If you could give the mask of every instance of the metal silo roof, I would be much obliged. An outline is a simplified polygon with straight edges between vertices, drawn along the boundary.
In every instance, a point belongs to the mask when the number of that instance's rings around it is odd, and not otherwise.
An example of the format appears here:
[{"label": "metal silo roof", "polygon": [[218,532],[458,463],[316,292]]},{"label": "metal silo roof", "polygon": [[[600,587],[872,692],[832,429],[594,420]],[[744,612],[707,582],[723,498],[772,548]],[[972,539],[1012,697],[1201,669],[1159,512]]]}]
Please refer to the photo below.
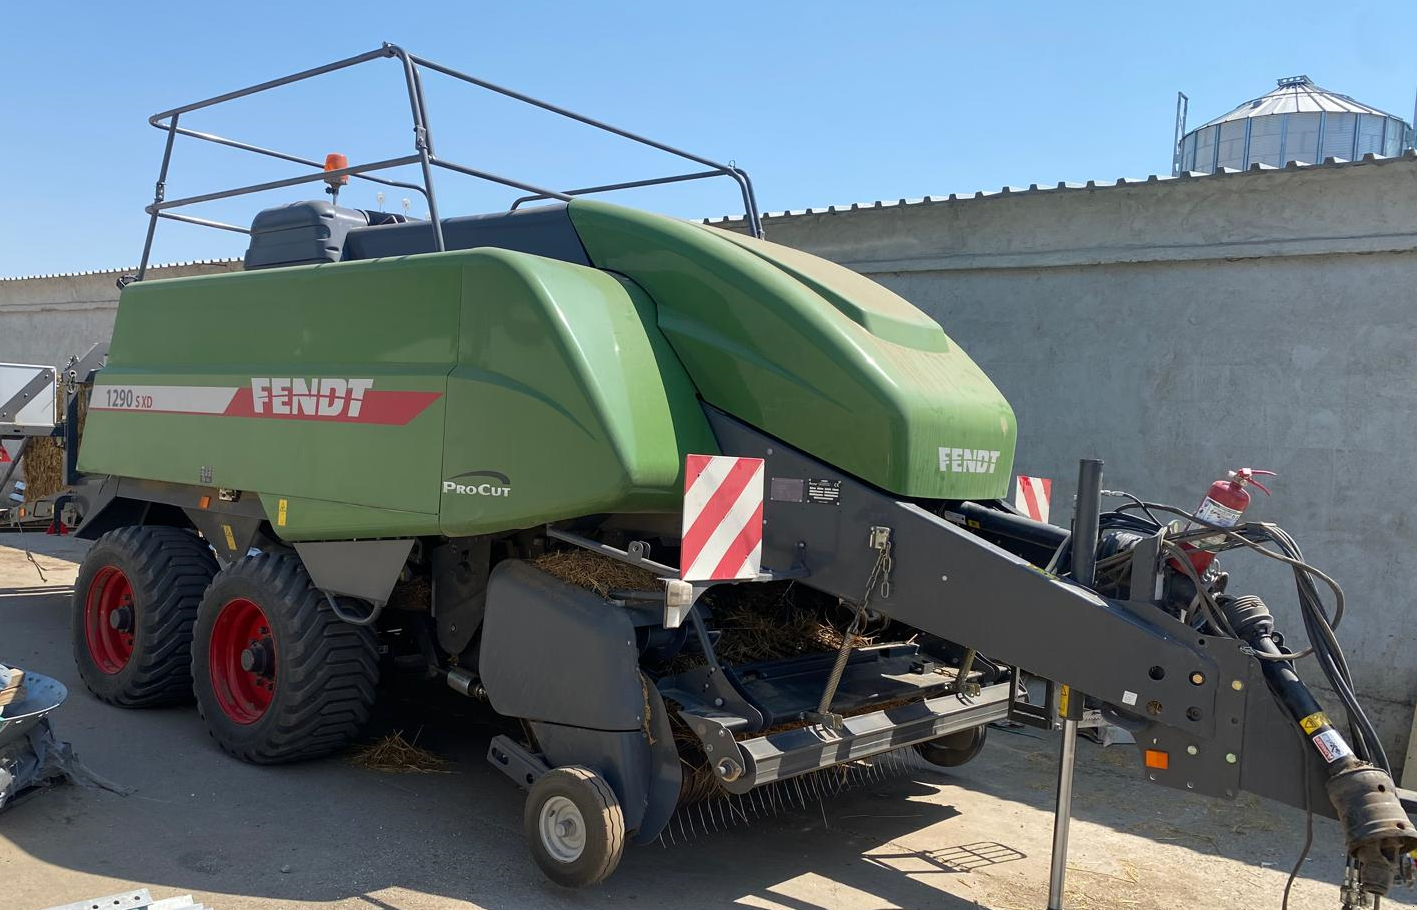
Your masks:
[{"label": "metal silo roof", "polygon": [[1349,96],[1327,90],[1316,85],[1306,75],[1279,79],[1277,88],[1265,95],[1241,105],[1230,112],[1196,128],[1200,129],[1225,122],[1257,117],[1291,113],[1316,113],[1320,112],[1366,114],[1397,119],[1401,118],[1357,101]]}]

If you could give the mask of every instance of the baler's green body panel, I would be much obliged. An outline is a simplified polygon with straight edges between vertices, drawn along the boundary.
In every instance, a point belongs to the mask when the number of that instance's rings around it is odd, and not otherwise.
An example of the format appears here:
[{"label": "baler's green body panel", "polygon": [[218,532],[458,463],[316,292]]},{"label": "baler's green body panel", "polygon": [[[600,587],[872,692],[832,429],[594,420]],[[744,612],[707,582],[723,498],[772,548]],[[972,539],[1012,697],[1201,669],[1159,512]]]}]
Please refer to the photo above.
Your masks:
[{"label": "baler's green body panel", "polygon": [[[137,283],[122,294],[107,367],[99,373],[79,455],[82,471],[238,490],[259,496],[277,534],[292,540],[482,534],[596,513],[679,511],[686,454],[717,452],[699,398],[851,474],[901,496],[945,499],[997,498],[1007,493],[1016,433],[1012,411],[993,385],[933,321],[903,300],[855,273],[794,250],[684,222],[579,199],[569,205],[570,220],[595,267],[490,248]],[[367,386],[360,410],[339,389]]]},{"label": "baler's green body panel", "polygon": [[[466,270],[459,361],[448,381],[448,422],[444,460],[444,477],[469,489],[464,493],[443,483],[441,530],[449,536],[483,533],[601,512],[675,512],[681,507],[685,453],[718,451],[688,377],[655,324],[655,307],[638,288],[608,273],[577,265],[497,250],[482,250]],[[489,470],[506,475],[511,484],[487,483]]]},{"label": "baler's green body panel", "polygon": [[[287,498],[286,524],[276,530],[290,539],[437,534],[447,375],[456,363],[465,253],[447,256],[271,270],[134,283],[123,290],[106,368],[98,374],[80,450],[80,470],[261,493],[274,525],[278,498]],[[108,387],[250,388],[253,377],[370,377],[377,388],[437,393],[432,404],[403,426],[295,419],[102,409]]]},{"label": "baler's green body panel", "polygon": [[903,496],[949,499],[1001,498],[1008,492],[1017,429],[1012,409],[985,374],[947,337],[937,323],[888,290],[838,265],[779,245],[603,203],[577,199],[568,210],[594,265],[627,275],[647,290],[659,308],[659,323],[705,401],[865,481]]},{"label": "baler's green body panel", "polygon": [[[94,399],[101,404],[108,388],[249,387],[253,377],[372,377],[375,390],[434,392],[438,397],[404,425],[91,408],[81,447],[81,470],[257,492],[278,534],[291,540],[485,533],[593,512],[676,511],[680,503],[684,453],[717,451],[691,385],[655,324],[654,307],[636,287],[598,270],[514,252],[477,250],[133,284],[123,294],[108,363],[97,379]],[[495,471],[512,481],[481,493],[447,492],[448,483],[483,487],[458,475]]]}]

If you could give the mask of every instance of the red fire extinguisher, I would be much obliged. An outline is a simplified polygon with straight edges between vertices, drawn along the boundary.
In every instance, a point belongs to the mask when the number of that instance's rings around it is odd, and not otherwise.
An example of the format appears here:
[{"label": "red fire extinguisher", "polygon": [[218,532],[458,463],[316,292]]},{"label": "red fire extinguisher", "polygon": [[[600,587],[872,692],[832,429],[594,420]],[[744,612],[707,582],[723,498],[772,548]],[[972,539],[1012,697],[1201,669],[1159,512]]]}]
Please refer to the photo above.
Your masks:
[{"label": "red fire extinguisher", "polygon": [[[1217,480],[1212,484],[1194,514],[1198,518],[1211,525],[1230,528],[1240,524],[1252,498],[1245,486],[1252,484],[1270,496],[1270,492],[1256,477],[1261,476],[1278,476],[1274,471],[1241,468],[1227,472],[1226,478]],[[1198,574],[1203,574],[1215,558],[1215,553],[1195,549],[1189,554],[1191,562]],[[1195,546],[1202,547],[1223,543],[1224,535],[1217,535],[1196,541]],[[1185,531],[1200,526],[1188,522]]]}]

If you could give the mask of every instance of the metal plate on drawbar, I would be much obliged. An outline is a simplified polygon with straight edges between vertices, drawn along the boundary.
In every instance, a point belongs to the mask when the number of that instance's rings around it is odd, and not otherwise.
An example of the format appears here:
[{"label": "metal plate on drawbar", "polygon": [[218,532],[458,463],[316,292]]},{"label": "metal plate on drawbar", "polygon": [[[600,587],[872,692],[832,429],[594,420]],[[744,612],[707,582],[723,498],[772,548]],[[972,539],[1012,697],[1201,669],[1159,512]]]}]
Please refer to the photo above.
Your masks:
[{"label": "metal plate on drawbar", "polygon": [[[1195,705],[1184,705],[1184,711],[1168,710],[1169,723],[1153,723],[1150,728],[1134,734],[1140,750],[1155,750],[1166,753],[1168,766],[1164,769],[1143,767],[1148,779],[1161,785],[1223,798],[1234,798],[1240,789],[1241,767],[1249,692],[1252,687],[1265,685],[1257,664],[1240,642],[1221,638],[1199,639],[1216,660],[1219,675],[1212,709],[1199,686]],[[1215,716],[1210,724],[1204,723],[1212,710]],[[1192,719],[1192,711],[1205,712]],[[1138,705],[1145,712],[1147,705]]]}]

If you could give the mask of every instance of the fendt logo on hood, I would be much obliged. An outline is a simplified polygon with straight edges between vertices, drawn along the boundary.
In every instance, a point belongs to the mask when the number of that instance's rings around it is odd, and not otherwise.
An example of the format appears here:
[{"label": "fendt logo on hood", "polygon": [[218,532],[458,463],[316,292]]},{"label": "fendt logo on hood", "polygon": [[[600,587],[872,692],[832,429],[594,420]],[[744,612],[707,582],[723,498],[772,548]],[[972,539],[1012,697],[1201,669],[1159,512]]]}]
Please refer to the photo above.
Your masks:
[{"label": "fendt logo on hood", "polygon": [[948,447],[941,446],[939,450],[939,463],[941,472],[952,473],[977,473],[994,474],[1001,451],[995,450]]},{"label": "fendt logo on hood", "polygon": [[479,470],[464,473],[442,482],[442,492],[446,494],[503,497],[509,496],[511,492],[511,481],[508,475],[497,471]]}]

